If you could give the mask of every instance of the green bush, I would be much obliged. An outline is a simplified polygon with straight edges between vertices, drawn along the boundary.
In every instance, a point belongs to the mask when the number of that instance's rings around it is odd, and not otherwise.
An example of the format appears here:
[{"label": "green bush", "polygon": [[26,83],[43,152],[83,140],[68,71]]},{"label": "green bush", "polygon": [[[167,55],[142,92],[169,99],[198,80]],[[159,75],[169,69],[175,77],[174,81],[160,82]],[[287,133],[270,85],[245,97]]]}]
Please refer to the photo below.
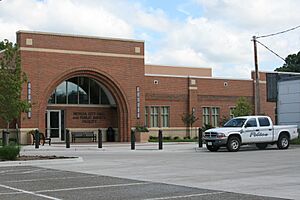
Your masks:
[{"label": "green bush", "polygon": [[171,140],[172,139],[171,136],[165,136],[164,135],[163,140]]},{"label": "green bush", "polygon": [[177,140],[181,139],[179,138],[181,137],[176,136],[172,139]]},{"label": "green bush", "polygon": [[16,159],[20,152],[20,147],[16,145],[10,145],[6,146],[0,147],[0,160],[16,160]]}]

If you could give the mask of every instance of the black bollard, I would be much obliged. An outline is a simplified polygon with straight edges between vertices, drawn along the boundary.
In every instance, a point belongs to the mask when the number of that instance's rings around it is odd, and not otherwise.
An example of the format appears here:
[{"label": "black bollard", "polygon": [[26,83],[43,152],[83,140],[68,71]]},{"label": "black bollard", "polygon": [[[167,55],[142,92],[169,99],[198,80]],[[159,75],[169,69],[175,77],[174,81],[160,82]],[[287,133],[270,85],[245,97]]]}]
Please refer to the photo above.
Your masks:
[{"label": "black bollard", "polygon": [[66,141],[66,148],[70,148],[70,133],[69,129],[66,129],[66,139],[65,137]]},{"label": "black bollard", "polygon": [[98,148],[102,148],[102,130],[100,129],[98,129]]},{"label": "black bollard", "polygon": [[131,150],[135,150],[135,131],[133,130],[131,130]]},{"label": "black bollard", "polygon": [[4,130],[2,132],[2,145],[4,146],[8,145],[8,135],[10,133]]},{"label": "black bollard", "polygon": [[199,148],[202,148],[203,147],[202,134],[202,130],[200,127],[198,130],[198,140]]},{"label": "black bollard", "polygon": [[163,139],[162,130],[159,130],[158,135],[159,149],[160,150],[164,149],[163,148]]},{"label": "black bollard", "polygon": [[36,129],[34,135],[35,133],[35,142],[34,140],[35,144],[35,149],[38,149],[39,148],[40,140],[40,136],[39,131],[40,130]]}]

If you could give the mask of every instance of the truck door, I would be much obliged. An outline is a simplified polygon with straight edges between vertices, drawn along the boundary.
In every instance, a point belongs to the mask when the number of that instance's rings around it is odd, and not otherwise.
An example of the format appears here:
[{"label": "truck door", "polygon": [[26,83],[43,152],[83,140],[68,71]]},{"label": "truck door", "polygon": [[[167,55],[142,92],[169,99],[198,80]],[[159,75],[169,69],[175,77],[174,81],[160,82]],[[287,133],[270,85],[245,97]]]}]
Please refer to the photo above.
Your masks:
[{"label": "truck door", "polygon": [[258,138],[260,142],[269,142],[273,140],[273,127],[271,122],[270,124],[270,119],[266,117],[258,117],[259,127],[259,132],[261,136],[259,137]]},{"label": "truck door", "polygon": [[243,143],[253,143],[254,141],[254,144],[256,139],[257,141],[257,132],[259,131],[257,122],[256,118],[252,118],[248,119],[248,120],[245,125],[244,132],[242,133],[242,137]]}]

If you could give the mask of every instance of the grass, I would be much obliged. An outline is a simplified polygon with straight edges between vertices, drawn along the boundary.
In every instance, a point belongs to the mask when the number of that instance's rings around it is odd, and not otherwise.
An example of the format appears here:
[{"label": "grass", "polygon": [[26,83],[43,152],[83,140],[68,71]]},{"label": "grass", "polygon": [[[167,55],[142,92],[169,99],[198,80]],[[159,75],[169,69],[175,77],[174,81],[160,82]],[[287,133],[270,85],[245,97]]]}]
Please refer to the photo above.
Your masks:
[{"label": "grass", "polygon": [[300,138],[299,137],[291,141],[291,145],[292,144],[300,145]]}]

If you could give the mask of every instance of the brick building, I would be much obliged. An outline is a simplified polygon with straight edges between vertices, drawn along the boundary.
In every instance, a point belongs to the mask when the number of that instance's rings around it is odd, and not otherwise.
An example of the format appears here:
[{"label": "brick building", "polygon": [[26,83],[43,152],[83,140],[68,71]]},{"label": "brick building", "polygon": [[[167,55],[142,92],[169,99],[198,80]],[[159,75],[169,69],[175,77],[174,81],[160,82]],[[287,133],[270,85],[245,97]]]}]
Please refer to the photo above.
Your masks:
[{"label": "brick building", "polygon": [[[17,36],[17,42],[20,46],[22,70],[28,75],[28,83],[23,87],[22,98],[31,102],[32,106],[31,111],[20,116],[18,125],[20,129],[19,137],[22,144],[27,142],[27,132],[33,129],[38,129],[48,135],[56,142],[64,141],[66,129],[73,131],[88,131],[96,133],[98,129],[105,131],[111,126],[115,132],[115,141],[125,142],[130,140],[130,130],[137,125],[145,125],[149,127],[151,134],[156,134],[158,129],[162,129],[165,135],[174,135],[185,136],[185,126],[182,120],[183,113],[194,113],[199,119],[194,126],[199,127],[206,123],[214,126],[218,126],[223,116],[229,117],[239,97],[246,97],[253,105],[254,95],[254,79],[244,80],[213,78],[211,68],[195,68],[166,66],[144,65],[144,42],[142,41],[59,34],[23,31],[18,31]],[[260,73],[261,112],[274,118],[275,103],[266,102],[265,73]],[[107,140],[105,133],[102,139]]]}]

